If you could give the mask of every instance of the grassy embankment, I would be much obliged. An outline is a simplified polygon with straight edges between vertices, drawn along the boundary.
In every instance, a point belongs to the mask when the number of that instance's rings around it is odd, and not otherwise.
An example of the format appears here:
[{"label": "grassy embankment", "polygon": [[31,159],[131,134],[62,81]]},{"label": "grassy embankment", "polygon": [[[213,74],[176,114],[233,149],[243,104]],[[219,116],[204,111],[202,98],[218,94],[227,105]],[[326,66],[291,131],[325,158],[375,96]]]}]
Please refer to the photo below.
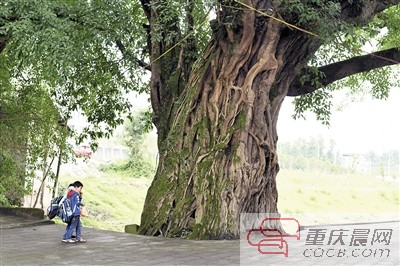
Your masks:
[{"label": "grassy embankment", "polygon": [[[66,187],[69,183],[75,181],[77,178],[84,183],[83,196],[84,201],[89,211],[89,216],[82,219],[84,226],[116,231],[124,231],[124,226],[128,224],[139,224],[144,201],[148,187],[151,183],[151,176],[140,171],[121,171],[110,169],[108,164],[97,164],[89,162],[88,168],[92,170],[86,171],[78,177],[71,173],[61,176],[60,187]],[[116,164],[121,166],[121,162]]]},{"label": "grassy embankment", "polygon": [[[318,223],[333,222],[350,222],[354,220],[346,220],[342,214],[358,214],[360,221],[377,220],[388,220],[399,219],[399,183],[384,181],[375,177],[359,174],[330,174],[323,171],[315,171],[309,172],[298,170],[284,170],[278,174],[279,210],[286,216],[295,216],[299,213],[305,213],[315,217],[319,217]],[[83,218],[84,226],[117,231],[123,231],[126,224],[140,224],[140,217],[147,189],[151,183],[151,176],[132,170],[131,173],[112,170],[104,170],[104,165],[98,167],[99,171],[95,171],[95,164],[89,174],[84,175],[81,179],[84,184],[84,199],[90,211],[90,217]],[[72,175],[62,176],[61,184],[65,185],[76,178]],[[326,216],[332,215],[337,220],[329,220]]]},{"label": "grassy embankment", "polygon": [[278,204],[280,212],[287,214],[305,213],[309,217],[314,217],[316,223],[328,223],[380,221],[396,220],[400,220],[400,187],[398,182],[390,181],[385,181],[376,177],[363,174],[332,174],[322,171],[314,171],[310,172],[295,170],[282,170],[278,177],[278,185],[279,199]]}]

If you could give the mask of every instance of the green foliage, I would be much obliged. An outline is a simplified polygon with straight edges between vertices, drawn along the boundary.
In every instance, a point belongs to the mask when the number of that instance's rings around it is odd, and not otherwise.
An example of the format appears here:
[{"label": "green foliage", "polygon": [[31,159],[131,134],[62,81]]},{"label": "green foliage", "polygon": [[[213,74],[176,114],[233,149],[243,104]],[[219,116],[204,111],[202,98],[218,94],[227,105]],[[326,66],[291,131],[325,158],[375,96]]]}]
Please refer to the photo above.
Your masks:
[{"label": "green foliage", "polygon": [[[185,54],[186,58],[199,56],[201,52],[208,42],[211,35],[210,29],[208,25],[209,15],[211,10],[217,2],[215,0],[204,2],[200,0],[168,1],[158,0],[160,1],[151,1],[150,7],[157,13],[157,19],[153,23],[153,27],[154,31],[151,37],[153,41],[162,42],[167,48],[177,44],[184,47],[189,45],[190,49],[186,49]],[[195,50],[191,49],[195,46]],[[188,64],[192,62],[184,62]]]},{"label": "green foliage", "polygon": [[141,111],[136,115],[134,115],[131,119],[125,126],[124,134],[125,144],[129,147],[131,152],[131,156],[141,156],[140,151],[140,147],[143,142],[146,133],[150,132],[152,129],[152,114],[150,110],[145,111]]},{"label": "green foliage", "polygon": [[278,147],[280,162],[280,167],[283,169],[299,169],[309,171],[319,169],[323,169],[328,172],[336,174],[346,172],[346,168],[340,164],[339,158],[342,156],[339,151],[335,150],[335,144],[332,140],[328,148],[321,137],[319,138],[312,138],[306,139],[302,138],[292,142],[281,143]]},{"label": "green foliage", "polygon": [[[10,204],[17,205],[25,191],[30,188],[30,184],[36,170],[40,170],[45,171],[48,167],[48,163],[44,158],[57,156],[60,147],[65,147],[65,142],[67,135],[66,128],[59,125],[59,115],[55,109],[51,100],[46,91],[40,86],[34,86],[27,84],[17,84],[13,85],[7,83],[1,88],[0,109],[0,148],[0,157],[5,158],[0,169],[0,177],[4,181],[0,194],[2,198],[5,195],[17,195],[16,197],[6,196],[9,200],[8,202],[2,202],[2,204]],[[7,72],[2,67],[3,73]]]},{"label": "green foliage", "polygon": [[144,148],[143,143],[145,139],[148,132],[152,130],[152,113],[148,110],[144,111],[141,111],[136,114],[132,116],[131,120],[126,123],[124,127],[124,137],[125,143],[130,149],[129,159],[127,161],[123,161],[102,166],[100,169],[102,171],[122,172],[131,177],[139,178],[144,176],[148,177],[152,177],[154,173],[154,166],[147,161],[144,157],[142,152]]},{"label": "green foliage", "polygon": [[123,161],[118,163],[114,163],[107,166],[104,166],[100,168],[101,171],[108,172],[112,171],[116,173],[123,173],[130,176],[134,178],[139,178],[143,177],[152,178],[154,174],[154,167],[147,161],[141,156],[135,155],[131,155],[128,161]]},{"label": "green foliage", "polygon": [[[14,187],[12,182],[4,183],[2,190],[23,190],[29,186],[29,177],[33,178],[36,170],[46,171],[53,157],[59,154],[60,149],[64,151],[63,161],[68,157],[66,141],[68,134],[75,136],[78,142],[88,139],[94,141],[99,138],[110,135],[117,125],[123,122],[123,117],[130,108],[130,104],[124,95],[130,90],[145,91],[147,84],[140,81],[144,71],[138,64],[138,60],[144,60],[146,56],[147,38],[143,27],[144,17],[139,3],[127,0],[113,1],[16,0],[5,0],[0,2],[0,47],[6,46],[0,53],[0,144],[2,155],[9,160],[14,160],[14,166],[22,170],[13,172],[8,168],[2,168],[0,174],[1,178],[26,178],[26,182]],[[81,132],[67,132],[66,128],[59,125],[59,121],[65,124],[74,112],[79,112],[85,115],[90,124]],[[50,177],[55,175],[50,171]]]},{"label": "green foliage", "polygon": [[14,159],[8,155],[3,153],[0,150],[0,177],[1,181],[0,186],[0,206],[10,206],[14,205],[19,206],[20,200],[26,192],[29,186],[25,187],[24,185],[25,183],[25,179],[20,177],[23,176],[23,170],[20,164],[19,166]]},{"label": "green foliage", "polygon": [[168,47],[169,46],[174,45],[176,37],[178,37],[180,33],[178,30],[183,22],[184,23],[183,19],[185,19],[185,11],[187,2],[181,3],[177,1],[170,1],[167,3],[164,1],[151,1],[151,7],[158,15],[157,22],[154,26],[155,33],[152,36],[153,41],[164,41]]},{"label": "green foliage", "polygon": [[310,30],[319,35],[320,38],[325,39],[331,39],[332,34],[339,29],[345,27],[345,24],[338,18],[341,10],[340,1],[318,0],[310,0],[304,1],[298,0],[284,0],[279,10],[283,14],[289,13],[297,26],[304,27],[306,30]]},{"label": "green foliage", "polygon": [[[309,65],[315,67],[322,66],[367,53],[371,51],[391,48],[400,46],[399,32],[400,6],[393,6],[376,16],[368,25],[360,26],[354,25],[342,26],[338,32],[330,23],[323,24],[333,28],[334,32],[330,31],[331,37],[320,36],[325,43],[310,60]],[[359,95],[370,95],[374,98],[379,99],[387,99],[390,89],[399,85],[398,74],[398,66],[392,66],[390,67],[382,68],[350,76],[342,80],[337,81],[311,94],[301,96],[294,101],[295,107],[295,114],[292,116],[296,119],[302,117],[304,112],[310,111],[316,114],[317,120],[319,120],[324,124],[329,125],[332,104],[331,99],[331,92],[338,90],[347,89],[347,96],[352,97],[354,100]],[[321,76],[317,74],[315,81],[312,81],[313,85],[318,85],[318,79]],[[309,81],[309,76],[305,75],[302,79],[304,81]],[[292,7],[292,9],[297,9],[300,7]]]},{"label": "green foliage", "polygon": [[291,142],[279,143],[278,148],[281,169],[295,169],[307,171],[312,171],[316,170],[335,174],[352,173],[362,172],[368,175],[381,177],[388,176],[400,179],[399,152],[395,150],[391,150],[379,155],[372,151],[361,154],[344,154],[336,148],[335,142],[331,140],[328,145],[321,136],[317,138],[300,138]]},{"label": "green foliage", "polygon": [[[395,6],[388,9],[376,16],[373,21],[372,26],[376,28],[378,33],[380,37],[378,40],[379,41],[379,45],[383,48],[400,47],[400,36],[398,33],[400,30],[400,6]],[[383,28],[386,31],[382,32],[378,30]]]},{"label": "green foliage", "polygon": [[[15,1],[2,1],[0,15],[1,19],[0,28],[0,34],[12,37],[8,42],[0,60],[7,67],[16,83],[21,83],[26,80],[34,86],[46,84],[46,89],[63,118],[68,119],[73,111],[81,111],[87,118],[91,125],[86,128],[79,137],[81,141],[85,138],[97,139],[104,136],[108,136],[115,127],[123,122],[122,116],[130,107],[130,103],[123,97],[125,93],[131,90],[143,90],[140,80],[144,70],[138,67],[137,59],[145,59],[140,51],[145,50],[147,38],[143,28],[141,24],[144,18],[139,3],[127,1],[48,1],[19,0]],[[123,45],[123,54],[117,47],[117,41]]]},{"label": "green foliage", "polygon": [[373,98],[378,99],[387,99],[391,88],[395,87],[397,82],[394,78],[391,68],[380,68],[372,71],[361,73],[357,75],[348,77],[347,79],[342,82],[341,86],[348,86],[350,89],[349,94],[362,95],[369,95]]},{"label": "green foliage", "polygon": [[294,120],[301,117],[304,118],[305,112],[309,110],[313,112],[316,116],[317,120],[321,121],[322,124],[329,125],[330,119],[331,110],[332,102],[331,100],[332,96],[327,89],[320,89],[310,94],[306,94],[301,96],[294,99],[295,110],[295,114],[293,116]]},{"label": "green foliage", "polygon": [[[28,83],[33,86],[44,86],[63,118],[68,119],[73,111],[79,111],[86,115],[90,124],[78,137],[80,142],[85,138],[95,139],[106,136],[122,121],[122,114],[130,109],[130,104],[122,96],[129,90],[147,91],[147,84],[141,81],[143,72],[138,62],[148,60],[148,36],[144,25],[148,22],[139,2],[126,0],[110,1],[82,1],[48,0],[44,1],[24,0],[5,0],[0,3],[0,35],[9,38],[0,60],[9,72],[9,78],[0,73],[1,83],[13,80],[13,84]],[[367,40],[382,35],[380,30],[384,25],[388,32],[379,38],[382,47],[398,46],[399,7],[395,6],[381,14],[367,27],[352,27],[339,21],[340,1],[312,0],[302,1],[296,0],[272,1],[278,5],[278,12],[292,20],[291,22],[317,33],[322,40],[327,43],[326,49],[322,48],[319,56],[310,62],[314,66],[359,54]],[[209,39],[210,31],[207,23],[209,11],[214,7],[217,12],[221,8],[227,8],[232,5],[232,1],[212,1],[189,0],[183,1],[151,1],[150,7],[158,14],[152,37],[153,42],[161,40],[168,46],[180,41],[182,45],[187,45],[190,40],[181,38],[191,33],[196,39],[196,49],[185,52],[198,55]],[[298,101],[298,105],[321,103],[330,104],[324,92],[313,96],[319,98],[312,101],[310,97]],[[313,109],[324,123],[329,119],[329,107],[323,107]],[[368,77],[378,85],[383,80],[392,80],[375,74]],[[376,86],[372,90],[374,96],[381,97],[387,94]],[[303,111],[311,109],[303,106],[297,109]],[[229,14],[236,14],[233,9]]]}]

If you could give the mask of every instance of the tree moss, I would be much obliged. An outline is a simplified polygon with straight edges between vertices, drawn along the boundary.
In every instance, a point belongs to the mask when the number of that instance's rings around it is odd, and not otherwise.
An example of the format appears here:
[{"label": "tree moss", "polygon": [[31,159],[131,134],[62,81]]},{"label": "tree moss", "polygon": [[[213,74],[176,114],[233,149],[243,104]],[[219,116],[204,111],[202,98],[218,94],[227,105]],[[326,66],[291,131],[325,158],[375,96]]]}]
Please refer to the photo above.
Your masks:
[{"label": "tree moss", "polygon": [[245,129],[246,125],[246,114],[245,116],[244,112],[240,112],[236,118],[232,127],[232,130]]}]

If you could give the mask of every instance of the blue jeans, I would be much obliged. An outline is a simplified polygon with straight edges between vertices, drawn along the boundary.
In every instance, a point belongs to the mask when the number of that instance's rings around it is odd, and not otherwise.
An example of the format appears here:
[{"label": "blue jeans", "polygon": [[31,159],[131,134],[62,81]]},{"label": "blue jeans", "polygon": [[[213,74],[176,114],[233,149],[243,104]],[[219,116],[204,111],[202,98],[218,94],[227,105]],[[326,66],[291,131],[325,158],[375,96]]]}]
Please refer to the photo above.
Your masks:
[{"label": "blue jeans", "polygon": [[63,239],[71,239],[74,228],[76,231],[76,239],[80,239],[81,237],[81,232],[82,224],[80,220],[80,216],[74,216],[70,223],[68,223],[64,234]]},{"label": "blue jeans", "polygon": [[76,239],[81,239],[81,235],[82,223],[80,219],[80,216],[78,216],[79,221],[76,227]]}]

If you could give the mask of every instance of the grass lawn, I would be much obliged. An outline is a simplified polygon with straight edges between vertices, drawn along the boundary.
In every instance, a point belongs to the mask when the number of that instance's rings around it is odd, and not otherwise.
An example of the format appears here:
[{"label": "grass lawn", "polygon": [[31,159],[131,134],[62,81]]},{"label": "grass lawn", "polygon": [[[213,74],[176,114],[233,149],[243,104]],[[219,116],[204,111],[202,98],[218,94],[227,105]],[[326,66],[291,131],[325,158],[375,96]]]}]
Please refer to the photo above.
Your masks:
[{"label": "grass lawn", "polygon": [[70,183],[78,179],[84,184],[83,193],[83,200],[89,211],[89,216],[81,219],[84,226],[116,231],[123,231],[126,224],[140,224],[140,218],[147,190],[151,183],[151,178],[144,176],[132,176],[122,172],[118,172],[110,170],[106,171],[98,171],[99,165],[91,163],[82,168],[86,170],[80,172],[80,176],[78,178],[73,171],[61,176],[60,186],[65,187]]},{"label": "grass lawn", "polygon": [[[296,217],[301,214],[313,218],[305,223],[351,222],[360,221],[398,220],[400,216],[399,211],[400,202],[399,197],[399,183],[384,181],[375,177],[359,174],[329,174],[324,171],[307,172],[299,170],[290,170],[282,169],[277,177],[279,197],[278,208],[283,217]],[[80,162],[80,167],[74,170],[73,168],[62,175],[60,181],[61,187],[66,187],[69,183],[79,179],[84,185],[84,200],[89,210],[89,217],[82,218],[84,226],[116,231],[124,231],[124,226],[128,224],[140,224],[140,218],[147,190],[151,183],[151,177],[141,176],[135,176],[110,170],[106,171],[100,171],[101,163],[91,162],[87,164]]]},{"label": "grass lawn", "polygon": [[400,214],[399,183],[391,181],[384,181],[376,177],[360,174],[330,174],[323,171],[318,171],[310,172],[295,170],[287,170],[285,169],[280,171],[277,179],[279,196],[278,203],[279,211],[286,215],[301,214],[309,214],[309,216],[320,217],[318,223],[333,222],[383,221],[394,220],[399,220]]}]

